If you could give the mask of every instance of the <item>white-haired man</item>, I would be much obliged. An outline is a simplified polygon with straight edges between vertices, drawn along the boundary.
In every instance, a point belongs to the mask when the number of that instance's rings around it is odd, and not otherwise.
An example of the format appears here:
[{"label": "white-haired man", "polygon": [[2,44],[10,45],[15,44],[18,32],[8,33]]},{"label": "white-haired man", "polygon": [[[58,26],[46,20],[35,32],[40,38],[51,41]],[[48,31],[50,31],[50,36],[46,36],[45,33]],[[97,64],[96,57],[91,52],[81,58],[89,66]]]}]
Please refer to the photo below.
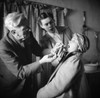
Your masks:
[{"label": "white-haired man", "polygon": [[53,54],[45,55],[42,59],[38,60],[40,61],[32,62],[32,54],[37,55],[35,56],[40,56],[44,55],[42,53],[43,51],[33,36],[31,30],[28,25],[28,21],[25,16],[22,13],[14,12],[13,13],[9,13],[5,18],[4,20],[4,24],[5,26],[8,30],[7,34],[1,39],[0,44],[0,62],[3,64],[0,64],[0,98],[21,98],[19,97],[29,98],[33,97],[34,98],[34,92],[32,92],[36,90],[32,90],[32,86],[34,89],[34,81],[32,81],[32,75],[35,74],[39,67],[44,63],[53,61],[56,57],[57,56]]}]

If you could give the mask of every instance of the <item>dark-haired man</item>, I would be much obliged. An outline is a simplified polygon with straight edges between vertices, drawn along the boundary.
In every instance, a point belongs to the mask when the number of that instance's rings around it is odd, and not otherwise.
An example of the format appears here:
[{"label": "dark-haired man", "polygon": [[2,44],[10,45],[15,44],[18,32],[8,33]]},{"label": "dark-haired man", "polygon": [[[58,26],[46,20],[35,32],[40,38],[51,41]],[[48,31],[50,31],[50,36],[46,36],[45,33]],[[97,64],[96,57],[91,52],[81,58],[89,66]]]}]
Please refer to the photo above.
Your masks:
[{"label": "dark-haired man", "polygon": [[[43,10],[40,14],[38,20],[38,22],[41,28],[44,30],[45,34],[41,39],[40,43],[42,48],[46,50],[47,48],[46,54],[47,52],[47,54],[51,52],[55,45],[60,43],[63,44],[67,47],[68,42],[71,38],[73,33],[69,27],[67,26],[55,26],[55,22],[53,16],[54,15],[50,12],[46,10]],[[45,76],[44,77],[44,79],[43,77],[44,81],[47,81],[54,70],[56,68],[52,67],[54,66],[58,66],[56,65],[58,64],[60,59],[62,58],[58,57],[57,59],[52,62],[52,64],[53,66],[51,66],[48,64],[49,65],[44,68],[46,70],[43,72],[46,72],[46,74],[43,74],[46,75],[46,79]]]}]

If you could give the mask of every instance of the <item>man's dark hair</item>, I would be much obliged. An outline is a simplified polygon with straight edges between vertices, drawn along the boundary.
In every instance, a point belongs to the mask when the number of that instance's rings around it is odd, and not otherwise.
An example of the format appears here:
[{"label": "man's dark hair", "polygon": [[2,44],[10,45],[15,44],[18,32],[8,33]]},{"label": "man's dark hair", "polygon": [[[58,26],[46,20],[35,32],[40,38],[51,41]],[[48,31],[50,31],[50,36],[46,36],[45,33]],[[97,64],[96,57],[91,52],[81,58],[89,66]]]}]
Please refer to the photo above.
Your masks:
[{"label": "man's dark hair", "polygon": [[53,16],[52,12],[46,11],[42,11],[39,16],[38,21],[39,24],[41,24],[41,20],[46,18],[49,17],[53,19],[54,19]]}]

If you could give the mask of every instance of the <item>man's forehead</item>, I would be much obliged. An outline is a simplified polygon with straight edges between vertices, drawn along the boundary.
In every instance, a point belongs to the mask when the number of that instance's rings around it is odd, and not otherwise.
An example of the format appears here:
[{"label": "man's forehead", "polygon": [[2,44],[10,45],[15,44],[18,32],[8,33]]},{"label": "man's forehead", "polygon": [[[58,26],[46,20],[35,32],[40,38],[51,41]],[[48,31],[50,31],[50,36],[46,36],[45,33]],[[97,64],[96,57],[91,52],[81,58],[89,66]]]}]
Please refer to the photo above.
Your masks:
[{"label": "man's forehead", "polygon": [[46,18],[41,20],[42,23],[47,23],[51,21],[52,19],[49,17]]}]

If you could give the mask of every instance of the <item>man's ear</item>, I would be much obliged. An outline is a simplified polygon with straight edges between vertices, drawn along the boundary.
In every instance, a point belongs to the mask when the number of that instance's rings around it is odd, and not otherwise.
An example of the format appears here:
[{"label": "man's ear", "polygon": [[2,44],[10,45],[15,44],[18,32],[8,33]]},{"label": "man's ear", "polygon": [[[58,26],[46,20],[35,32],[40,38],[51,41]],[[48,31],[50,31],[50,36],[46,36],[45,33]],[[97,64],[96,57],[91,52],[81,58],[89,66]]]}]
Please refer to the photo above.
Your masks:
[{"label": "man's ear", "polygon": [[43,29],[42,23],[41,25],[40,23],[40,27]]}]

